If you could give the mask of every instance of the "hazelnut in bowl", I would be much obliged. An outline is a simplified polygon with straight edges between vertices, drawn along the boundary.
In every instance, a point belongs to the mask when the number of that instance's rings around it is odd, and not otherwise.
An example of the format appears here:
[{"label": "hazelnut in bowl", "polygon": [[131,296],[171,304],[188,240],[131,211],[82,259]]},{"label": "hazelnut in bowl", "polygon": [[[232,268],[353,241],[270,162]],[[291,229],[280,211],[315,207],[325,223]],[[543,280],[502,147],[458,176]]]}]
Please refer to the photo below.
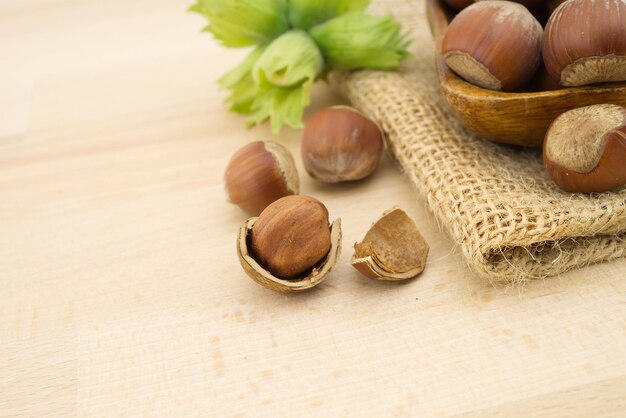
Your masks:
[{"label": "hazelnut in bowl", "polygon": [[[539,37],[531,13],[524,13],[510,1],[480,1],[462,10],[458,15],[441,0],[426,0],[428,20],[436,43],[436,63],[440,89],[455,116],[471,131],[481,137],[491,141],[528,147],[541,147],[549,126],[560,114],[573,109],[602,103],[620,105],[626,104],[626,79],[622,77],[622,60],[626,57],[626,19],[626,0],[606,0],[611,4],[610,17],[597,19],[602,25],[586,21],[580,10],[589,12],[591,0],[569,0],[557,8]],[[559,87],[544,91],[533,91],[534,80],[547,72]],[[578,7],[578,12],[569,12],[569,26],[581,26],[568,31],[556,24],[553,16],[560,16],[566,8]],[[561,52],[565,49],[573,58],[573,47],[581,48],[576,57],[584,59],[572,66]],[[576,31],[585,33],[588,38],[587,44],[577,45],[570,39]],[[566,85],[556,78],[564,68],[569,79],[574,79],[577,85]],[[451,57],[459,63],[458,73],[445,61]],[[490,42],[499,44],[489,51],[479,49]],[[520,52],[517,57],[510,58],[507,54],[511,48]],[[599,6],[592,8],[595,14],[605,13]],[[607,58],[596,60],[590,58],[594,53]],[[593,73],[588,77],[580,75],[581,69]],[[591,25],[596,33],[589,33],[584,25]],[[473,14],[472,19],[462,19],[463,15]],[[540,51],[536,48],[538,37],[540,41]],[[447,33],[454,25],[455,33]],[[462,74],[468,67],[471,73]],[[462,69],[463,62],[471,62]]]}]

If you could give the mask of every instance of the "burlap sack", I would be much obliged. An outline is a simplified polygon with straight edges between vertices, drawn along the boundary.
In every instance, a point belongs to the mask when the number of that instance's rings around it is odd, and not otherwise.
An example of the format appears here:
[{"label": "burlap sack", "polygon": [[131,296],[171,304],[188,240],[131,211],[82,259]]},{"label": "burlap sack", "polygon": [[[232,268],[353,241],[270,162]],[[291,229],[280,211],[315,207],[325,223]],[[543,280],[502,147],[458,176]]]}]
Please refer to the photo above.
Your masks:
[{"label": "burlap sack", "polygon": [[434,48],[426,19],[423,0],[379,0],[370,7],[376,13],[392,13],[412,35],[414,57],[397,72],[361,72],[338,75],[339,85],[354,105],[377,119],[388,136],[388,148],[413,183],[423,195],[442,227],[447,230],[461,250],[470,268],[483,277],[496,282],[517,282],[554,275],[590,264],[626,256],[626,187],[616,192],[593,196],[561,192],[550,180],[543,166],[540,152],[498,145],[477,138],[462,128],[451,114],[438,91],[434,60]]}]

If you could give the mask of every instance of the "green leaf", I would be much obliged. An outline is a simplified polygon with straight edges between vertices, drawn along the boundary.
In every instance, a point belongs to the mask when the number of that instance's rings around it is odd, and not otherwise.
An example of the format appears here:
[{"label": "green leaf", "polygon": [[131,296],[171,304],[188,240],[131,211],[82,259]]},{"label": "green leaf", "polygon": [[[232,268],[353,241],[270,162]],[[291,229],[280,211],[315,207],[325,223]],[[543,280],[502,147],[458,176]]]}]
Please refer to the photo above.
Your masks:
[{"label": "green leaf", "polygon": [[371,0],[288,0],[289,4],[289,21],[293,27],[307,30],[330,19],[352,11],[363,11],[368,5]]},{"label": "green leaf", "polygon": [[312,84],[323,71],[324,63],[321,53],[315,43],[306,32],[299,30],[292,30],[273,41],[261,55],[255,63],[252,70],[252,77],[257,87],[256,95],[250,107],[252,116],[248,121],[248,125],[256,125],[270,119],[273,132],[278,132],[283,125],[287,125],[297,128],[302,127],[302,113],[310,101],[310,92]]},{"label": "green leaf", "polygon": [[211,33],[227,47],[243,47],[262,44],[269,42],[288,30],[289,26],[287,19],[287,5],[286,0],[197,0],[196,4],[190,7],[189,10],[203,15],[209,20],[209,24],[204,30]]},{"label": "green leaf", "polygon": [[351,12],[328,21],[311,29],[310,33],[323,53],[328,65],[337,69],[357,69],[361,68],[376,69],[392,69],[397,67],[402,59],[410,56],[407,48],[410,43],[401,31],[401,25],[389,16],[385,17],[372,16],[361,12]]},{"label": "green leaf", "polygon": [[252,76],[252,68],[267,47],[261,46],[253,50],[240,65],[236,67],[227,73],[218,80],[218,84],[225,89],[230,90],[231,94],[225,101],[231,105],[230,110],[239,113],[248,114],[252,113],[251,106],[257,94],[258,88]]}]

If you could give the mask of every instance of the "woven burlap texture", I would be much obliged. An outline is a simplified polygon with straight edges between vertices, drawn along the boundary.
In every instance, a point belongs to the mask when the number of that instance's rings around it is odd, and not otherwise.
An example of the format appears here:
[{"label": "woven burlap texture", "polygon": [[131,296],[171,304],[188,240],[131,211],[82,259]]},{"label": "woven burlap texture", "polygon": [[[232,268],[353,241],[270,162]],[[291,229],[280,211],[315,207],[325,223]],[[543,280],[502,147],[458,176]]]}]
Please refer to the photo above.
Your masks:
[{"label": "woven burlap texture", "polygon": [[464,255],[469,267],[483,277],[495,282],[517,282],[551,276],[587,265],[626,256],[626,188],[610,193],[595,195],[572,194],[560,191],[547,176],[539,151],[521,149],[494,144],[476,137],[462,128],[451,114],[438,91],[434,60],[434,47],[425,17],[423,0],[381,0],[371,5],[375,13],[390,13],[403,23],[413,40],[414,57],[397,72],[364,71],[351,74],[339,74],[336,78],[340,87],[354,105],[375,118],[386,132],[388,149],[425,199],[441,226],[447,230]]}]

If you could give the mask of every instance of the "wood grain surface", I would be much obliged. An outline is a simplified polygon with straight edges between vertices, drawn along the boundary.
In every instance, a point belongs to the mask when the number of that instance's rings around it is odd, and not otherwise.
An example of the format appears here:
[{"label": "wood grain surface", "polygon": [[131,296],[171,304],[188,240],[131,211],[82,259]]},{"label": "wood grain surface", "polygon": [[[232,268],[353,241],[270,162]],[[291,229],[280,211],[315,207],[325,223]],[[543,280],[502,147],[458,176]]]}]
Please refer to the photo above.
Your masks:
[{"label": "wood grain surface", "polygon": [[[204,20],[184,12],[189,2],[169,0],[22,0],[0,4],[0,417],[87,417],[186,416],[199,417],[330,416],[335,417],[486,416],[620,416],[626,409],[626,261],[598,265],[521,288],[495,288],[476,279],[464,266],[459,252],[437,226],[426,207],[388,157],[370,180],[342,186],[323,186],[302,174],[302,190],[326,202],[332,217],[341,217],[344,230],[343,256],[331,278],[307,294],[280,295],[258,286],[244,275],[236,258],[235,237],[246,216],[225,201],[220,179],[230,154],[249,141],[272,138],[266,126],[246,131],[241,118],[226,111],[214,80],[241,59],[245,51],[227,51],[200,31]],[[424,275],[406,284],[381,283],[362,278],[349,264],[352,243],[359,241],[381,212],[398,204],[412,216],[432,248]],[[322,83],[315,90],[311,111],[341,101]],[[285,129],[278,139],[297,154],[300,132]]]}]

